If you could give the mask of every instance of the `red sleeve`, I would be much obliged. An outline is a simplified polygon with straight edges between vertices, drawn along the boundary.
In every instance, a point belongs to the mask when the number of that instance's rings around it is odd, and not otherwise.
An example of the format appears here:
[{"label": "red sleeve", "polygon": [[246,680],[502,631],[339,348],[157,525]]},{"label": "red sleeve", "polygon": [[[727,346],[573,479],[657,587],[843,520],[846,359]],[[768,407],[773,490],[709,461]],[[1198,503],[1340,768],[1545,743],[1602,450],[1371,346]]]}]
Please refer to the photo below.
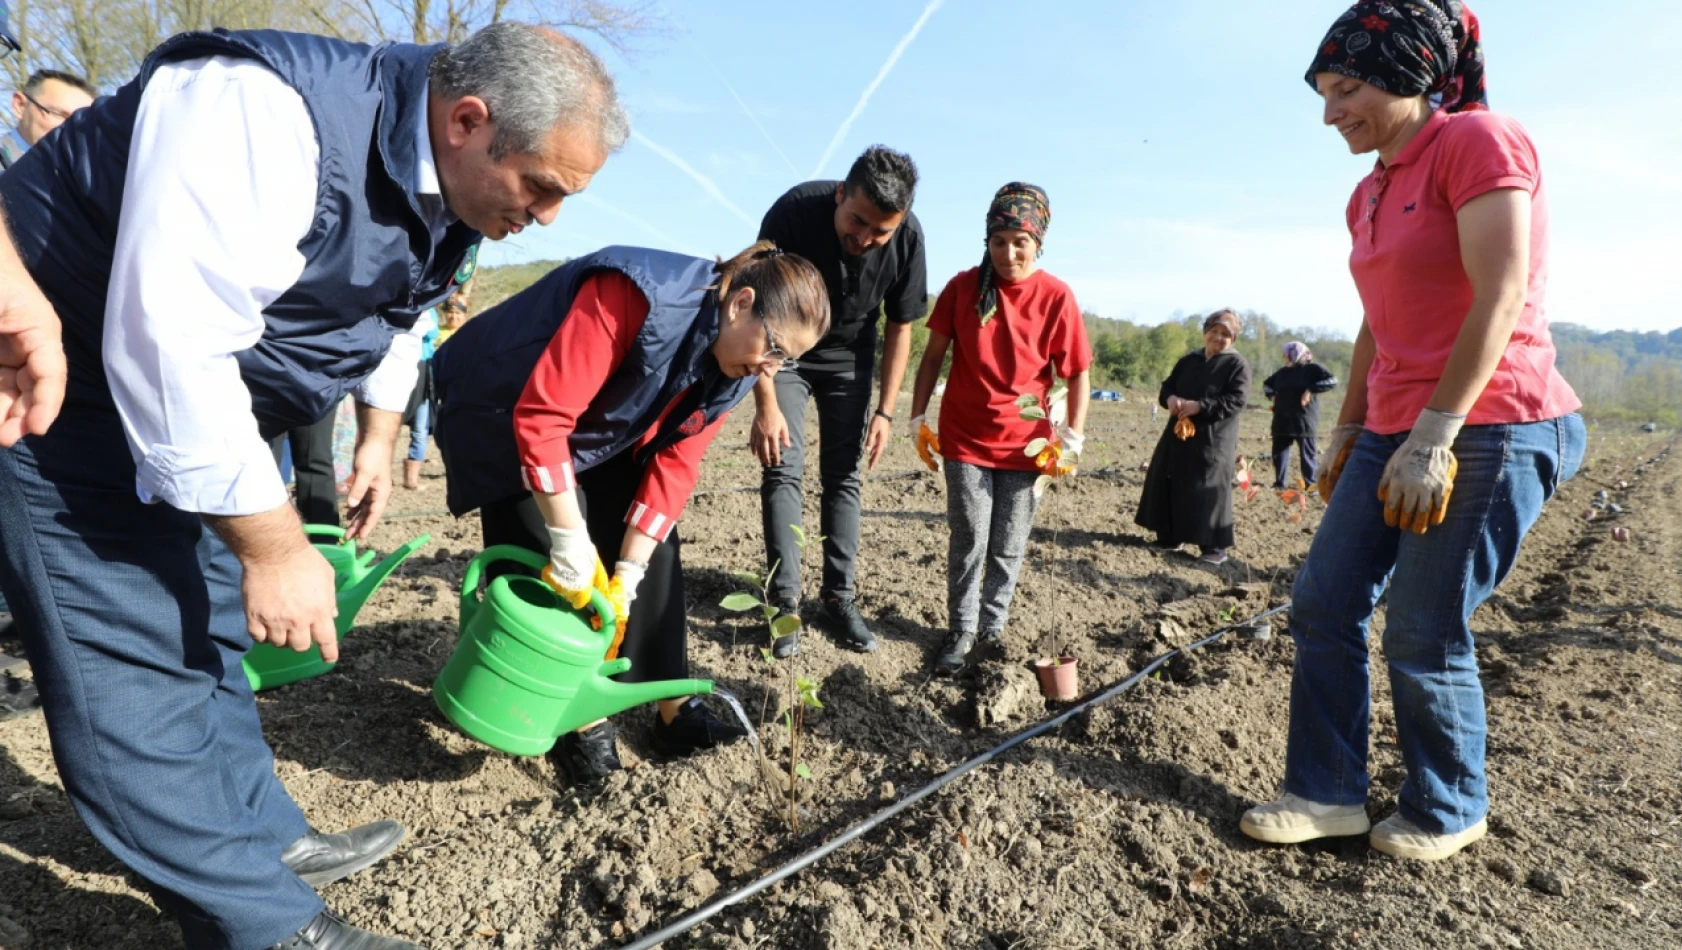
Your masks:
[{"label": "red sleeve", "polygon": [[950,339],[954,336],[954,323],[957,299],[960,295],[958,291],[958,285],[967,272],[954,276],[941,292],[925,325],[929,331],[940,334]]},{"label": "red sleeve", "polygon": [[1485,111],[1460,114],[1442,133],[1444,139],[1437,168],[1438,180],[1443,193],[1455,211],[1474,198],[1494,190],[1512,188],[1534,194],[1540,176],[1539,161],[1533,144],[1520,124],[1510,117]]},{"label": "red sleeve", "polygon": [[[728,411],[700,431],[660,450],[650,461],[624,520],[628,524],[663,542],[681,515],[697,483],[702,457],[728,417]],[[643,439],[644,445],[661,430],[658,422]]]},{"label": "red sleeve", "polygon": [[622,362],[647,317],[650,305],[631,279],[615,271],[602,271],[583,280],[567,315],[537,363],[514,409],[513,420],[523,482],[528,489],[554,494],[574,489],[575,483],[569,439],[579,419],[604,384]]},{"label": "red sleeve", "polygon": [[1064,287],[1055,302],[1052,322],[1054,329],[1051,351],[1053,369],[1058,376],[1066,380],[1091,367],[1092,355],[1081,312],[1072,291]]}]

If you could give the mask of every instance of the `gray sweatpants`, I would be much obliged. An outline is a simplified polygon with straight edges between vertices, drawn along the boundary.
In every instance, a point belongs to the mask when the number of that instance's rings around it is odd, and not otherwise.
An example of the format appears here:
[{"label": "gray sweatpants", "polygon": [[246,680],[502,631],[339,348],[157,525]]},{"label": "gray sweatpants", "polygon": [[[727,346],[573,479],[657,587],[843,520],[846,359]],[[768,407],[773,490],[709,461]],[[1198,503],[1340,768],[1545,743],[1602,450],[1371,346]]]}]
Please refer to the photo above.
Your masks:
[{"label": "gray sweatpants", "polygon": [[948,583],[949,629],[959,632],[1003,633],[1037,505],[1032,489],[1039,473],[1035,471],[1002,470],[949,460],[944,463],[950,530]]}]

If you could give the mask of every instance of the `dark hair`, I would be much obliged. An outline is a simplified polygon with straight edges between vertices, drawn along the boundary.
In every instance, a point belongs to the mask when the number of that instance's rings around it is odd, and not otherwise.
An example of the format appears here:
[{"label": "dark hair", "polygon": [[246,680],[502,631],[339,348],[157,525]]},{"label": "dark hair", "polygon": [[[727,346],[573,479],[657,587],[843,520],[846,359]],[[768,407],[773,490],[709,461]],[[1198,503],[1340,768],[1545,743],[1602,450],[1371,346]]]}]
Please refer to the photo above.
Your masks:
[{"label": "dark hair", "polygon": [[75,74],[53,69],[40,69],[30,73],[21,90],[27,95],[32,96],[38,95],[46,81],[51,80],[66,84],[82,91],[91,97],[98,97],[98,90],[85,79]]},{"label": "dark hair", "polygon": [[718,298],[721,305],[733,289],[752,288],[755,292],[754,313],[774,328],[811,330],[814,341],[827,335],[831,317],[828,291],[821,274],[812,263],[800,255],[783,252],[772,241],[759,241],[727,261],[720,259],[716,267],[718,278]]},{"label": "dark hair", "polygon": [[872,145],[854,161],[845,179],[845,192],[850,195],[855,189],[862,189],[871,202],[884,212],[891,214],[905,212],[911,207],[918,179],[915,163],[907,154],[890,149],[882,145]]}]

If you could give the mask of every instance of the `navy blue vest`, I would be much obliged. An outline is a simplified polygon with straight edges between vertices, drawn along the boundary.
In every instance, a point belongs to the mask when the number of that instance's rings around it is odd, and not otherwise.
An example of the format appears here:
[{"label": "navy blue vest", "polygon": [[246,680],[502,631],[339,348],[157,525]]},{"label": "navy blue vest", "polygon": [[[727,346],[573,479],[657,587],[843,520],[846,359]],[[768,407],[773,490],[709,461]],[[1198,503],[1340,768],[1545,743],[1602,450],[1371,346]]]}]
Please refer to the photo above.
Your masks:
[{"label": "navy blue vest", "polygon": [[216,54],[258,60],[300,93],[315,126],[320,152],[314,224],[298,246],[307,264],[296,283],[265,310],[265,332],[256,346],[237,355],[260,427],[266,436],[325,417],[347,392],[376,368],[397,333],[412,326],[420,313],[449,295],[454,272],[481,235],[457,221],[436,247],[412,191],[416,165],[415,128],[426,116],[427,67],[440,48],[400,44],[373,46],[276,31],[229,32],[180,34],[154,50],[131,83],[76,114],[0,176],[0,192],[18,251],[61,317],[73,381],[106,388],[101,356],[104,310],[134,122],[143,87],[160,64]]},{"label": "navy blue vest", "polygon": [[448,506],[458,517],[488,503],[523,494],[512,411],[541,355],[566,318],[581,282],[592,273],[609,268],[630,277],[651,304],[649,314],[622,363],[598,392],[569,439],[575,472],[582,472],[635,445],[679,394],[684,398],[663,420],[660,431],[640,453],[642,459],[698,431],[697,422],[711,423],[738,404],[751,391],[756,377],[733,379],[723,373],[709,350],[719,334],[716,293],[708,289],[716,280],[713,261],[662,251],[615,245],[559,266],[522,292],[470,320],[434,354],[433,368],[438,404],[433,431],[447,470]]}]

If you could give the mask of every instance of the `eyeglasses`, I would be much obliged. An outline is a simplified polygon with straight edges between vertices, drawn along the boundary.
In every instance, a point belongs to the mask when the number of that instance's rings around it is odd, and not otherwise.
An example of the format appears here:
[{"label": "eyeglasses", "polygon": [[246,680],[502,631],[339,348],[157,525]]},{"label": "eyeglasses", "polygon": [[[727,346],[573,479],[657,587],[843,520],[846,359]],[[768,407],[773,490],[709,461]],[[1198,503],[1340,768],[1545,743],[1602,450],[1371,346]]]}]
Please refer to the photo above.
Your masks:
[{"label": "eyeglasses", "polygon": [[773,336],[768,322],[762,319],[766,340],[765,359],[776,362],[780,368],[786,368],[791,369],[797,367],[797,361],[789,357],[787,352],[777,343]]},{"label": "eyeglasses", "polygon": [[27,93],[20,91],[20,94],[32,105],[46,115],[61,122],[65,121],[70,117],[70,113],[65,111],[43,105]]}]

